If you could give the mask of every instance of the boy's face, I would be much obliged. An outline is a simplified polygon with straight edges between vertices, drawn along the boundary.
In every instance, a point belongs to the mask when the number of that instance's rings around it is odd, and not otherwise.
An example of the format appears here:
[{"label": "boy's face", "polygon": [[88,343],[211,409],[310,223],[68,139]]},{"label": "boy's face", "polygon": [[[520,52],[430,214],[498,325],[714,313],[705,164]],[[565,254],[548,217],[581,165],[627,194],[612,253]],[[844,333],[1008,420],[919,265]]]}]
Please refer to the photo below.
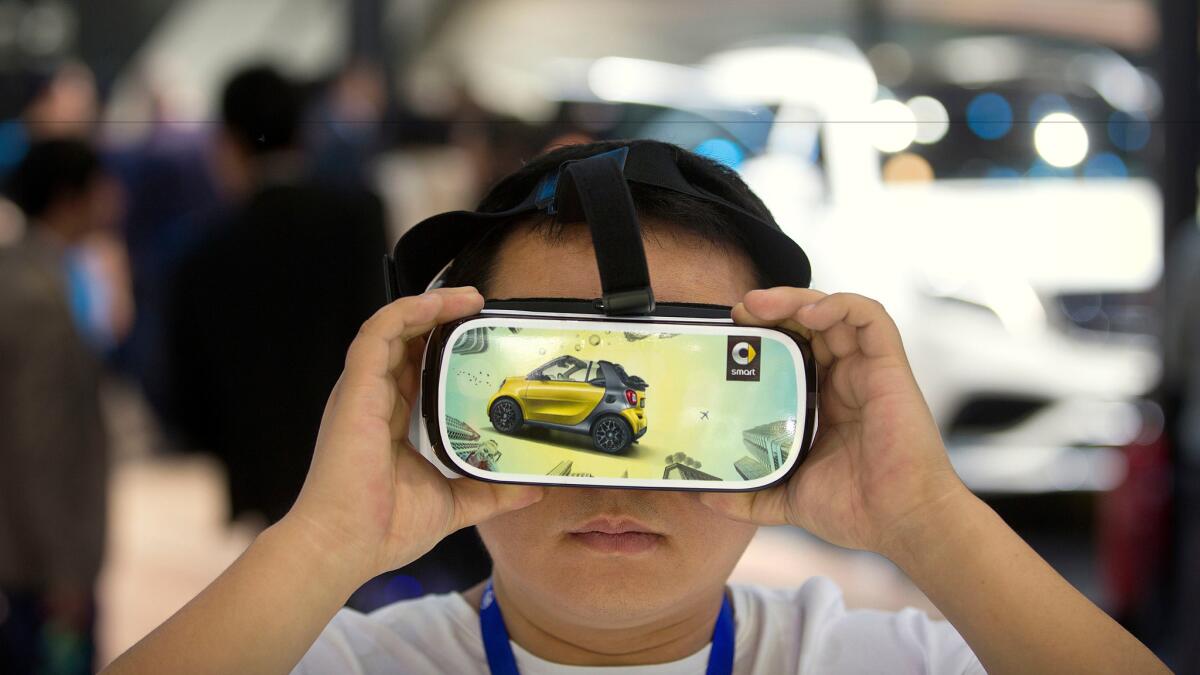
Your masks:
[{"label": "boy's face", "polygon": [[[686,607],[692,598],[711,598],[713,590],[722,586],[754,534],[755,526],[719,517],[699,502],[697,493],[585,488],[551,488],[538,504],[485,521],[477,527],[510,594],[521,594],[564,621],[613,628],[666,616]],[[552,297],[595,298],[601,294],[599,276],[587,226],[569,226],[561,240],[552,241],[526,228],[519,228],[506,239],[497,257],[494,277],[487,291],[488,298]],[[733,305],[756,286],[750,262],[741,252],[729,252],[673,227],[650,222],[647,226],[645,247],[653,287],[657,300]]]}]

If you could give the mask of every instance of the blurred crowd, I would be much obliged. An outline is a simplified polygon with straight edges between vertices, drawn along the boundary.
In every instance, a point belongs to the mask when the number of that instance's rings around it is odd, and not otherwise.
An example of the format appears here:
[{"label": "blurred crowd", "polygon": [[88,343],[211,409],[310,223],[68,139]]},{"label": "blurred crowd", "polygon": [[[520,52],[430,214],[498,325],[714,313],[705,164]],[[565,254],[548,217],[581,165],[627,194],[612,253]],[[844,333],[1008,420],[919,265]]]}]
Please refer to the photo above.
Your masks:
[{"label": "blurred crowd", "polygon": [[[135,383],[165,433],[164,453],[202,450],[218,456],[227,471],[229,515],[265,526],[285,515],[303,482],[326,397],[341,369],[346,348],[362,322],[385,301],[380,261],[395,227],[373,185],[374,162],[396,115],[377,71],[357,63],[324,83],[295,83],[268,65],[249,65],[230,76],[222,91],[219,118],[197,128],[160,124],[134,143],[112,142],[99,122],[97,87],[86,65],[68,61],[27,80],[23,106],[0,127],[0,324],[0,659],[0,672],[87,672],[94,666],[97,582],[106,534],[106,493],[112,461],[102,408],[103,380],[112,377]],[[461,129],[406,124],[443,141],[453,138],[476,163],[476,185],[486,185],[517,157],[535,154],[544,140],[537,134],[501,133],[479,119]],[[473,540],[463,539],[475,557],[468,566],[486,572]],[[462,584],[451,569],[445,590]]]}]

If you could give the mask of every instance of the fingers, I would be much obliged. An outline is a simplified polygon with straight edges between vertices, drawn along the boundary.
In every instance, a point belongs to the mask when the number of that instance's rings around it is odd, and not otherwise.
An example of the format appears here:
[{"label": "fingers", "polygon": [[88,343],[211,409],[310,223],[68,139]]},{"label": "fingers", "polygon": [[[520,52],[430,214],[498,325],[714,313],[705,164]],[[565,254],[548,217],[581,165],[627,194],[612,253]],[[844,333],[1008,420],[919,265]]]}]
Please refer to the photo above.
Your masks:
[{"label": "fingers", "polygon": [[796,321],[814,330],[828,334],[835,339],[826,342],[837,358],[848,355],[856,350],[868,357],[905,356],[899,332],[894,322],[879,302],[856,294],[837,293],[799,309],[796,314]]},{"label": "fingers", "polygon": [[408,437],[412,409],[416,406],[420,391],[421,363],[425,342],[425,337],[417,337],[409,341],[405,346],[405,355],[401,366],[394,374],[399,393],[395,398],[390,426],[393,439],[400,440]]},{"label": "fingers", "polygon": [[794,318],[795,313],[800,307],[815,303],[829,296],[825,293],[815,289],[784,287],[778,287],[770,289],[762,289],[751,291],[745,296],[743,304],[753,315],[765,321],[776,322]]},{"label": "fingers", "polygon": [[363,324],[348,352],[345,371],[350,378],[360,375],[382,375],[396,368],[404,358],[404,341],[428,332],[436,325],[478,312],[483,307],[483,299],[473,287],[440,289],[420,295],[402,298],[382,308]]},{"label": "fingers", "polygon": [[786,524],[786,492],[783,486],[776,486],[763,491],[739,493],[707,492],[700,495],[700,502],[716,513],[730,519],[760,525],[779,525]]},{"label": "fingers", "polygon": [[869,357],[884,356],[904,356],[898,328],[881,304],[874,300],[853,293],[837,293],[830,295],[811,289],[779,287],[777,288],[751,291],[734,311],[734,319],[740,323],[754,323],[799,328],[799,332],[810,338],[819,364],[827,365],[834,358],[841,358],[858,351]]},{"label": "fingers", "polygon": [[500,514],[526,507],[543,499],[545,488],[536,486],[514,485],[504,485],[468,479],[449,480],[455,507],[451,531],[474,525]]},{"label": "fingers", "polygon": [[[792,317],[804,301],[814,302],[826,296],[824,293],[810,289],[787,288],[785,293],[761,295],[758,291],[752,292],[755,297],[749,301],[755,310],[750,309],[745,302],[739,303],[732,309],[732,317],[736,323],[743,325],[777,326],[801,335],[808,340],[819,368],[825,368],[832,364],[833,358],[824,336],[797,322]],[[768,319],[771,316],[782,316],[783,318]],[[800,292],[793,295],[793,291]]]}]

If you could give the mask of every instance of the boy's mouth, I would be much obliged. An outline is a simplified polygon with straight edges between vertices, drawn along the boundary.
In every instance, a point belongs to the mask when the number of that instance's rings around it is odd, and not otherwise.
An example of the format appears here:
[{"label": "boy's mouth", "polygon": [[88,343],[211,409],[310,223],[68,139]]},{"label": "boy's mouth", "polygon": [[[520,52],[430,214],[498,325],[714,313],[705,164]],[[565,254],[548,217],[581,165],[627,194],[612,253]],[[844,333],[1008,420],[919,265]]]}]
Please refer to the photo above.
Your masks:
[{"label": "boy's mouth", "polygon": [[664,539],[663,535],[654,531],[649,527],[631,518],[625,517],[602,517],[592,519],[580,526],[568,530],[567,535],[573,541],[592,550],[603,553],[630,555],[650,551],[658,547]]}]

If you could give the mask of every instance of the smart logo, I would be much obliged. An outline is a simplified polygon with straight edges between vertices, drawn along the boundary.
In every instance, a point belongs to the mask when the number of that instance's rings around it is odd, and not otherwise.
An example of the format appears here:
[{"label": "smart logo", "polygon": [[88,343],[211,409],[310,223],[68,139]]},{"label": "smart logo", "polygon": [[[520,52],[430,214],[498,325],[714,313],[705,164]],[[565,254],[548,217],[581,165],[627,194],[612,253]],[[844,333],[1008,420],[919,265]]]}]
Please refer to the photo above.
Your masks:
[{"label": "smart logo", "polygon": [[726,381],[759,381],[761,369],[761,337],[743,336],[728,336],[728,344],[726,366]]}]

